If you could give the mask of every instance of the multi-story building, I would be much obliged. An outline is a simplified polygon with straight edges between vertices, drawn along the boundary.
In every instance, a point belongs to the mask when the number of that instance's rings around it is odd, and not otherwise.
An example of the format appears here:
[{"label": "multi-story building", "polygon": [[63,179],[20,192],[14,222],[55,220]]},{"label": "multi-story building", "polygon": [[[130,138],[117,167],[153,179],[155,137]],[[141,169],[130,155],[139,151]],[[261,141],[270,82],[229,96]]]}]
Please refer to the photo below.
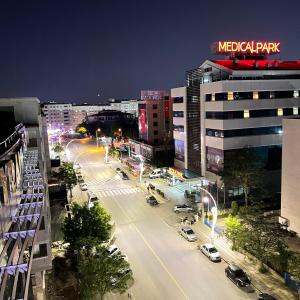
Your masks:
[{"label": "multi-story building", "polygon": [[51,103],[46,103],[42,105],[42,110],[46,118],[47,123],[49,128],[54,129],[58,129],[62,131],[64,131],[72,129],[73,125],[71,122],[71,116],[70,116],[72,109],[72,104],[68,103],[59,103],[49,102]]},{"label": "multi-story building", "polygon": [[78,104],[80,105],[74,104],[72,107],[73,110],[79,112],[83,112],[87,116],[91,115],[96,114],[101,111],[106,110],[108,110],[115,109],[111,107],[110,104],[100,104],[94,105],[86,103],[83,104]]},{"label": "multi-story building", "polygon": [[227,153],[246,147],[254,148],[264,161],[266,169],[280,171],[281,163],[282,117],[298,115],[300,104],[299,92],[300,88],[300,61],[291,61],[271,60],[261,56],[243,55],[239,55],[223,60],[207,60],[197,68],[187,72],[187,142],[188,146],[187,153],[187,168],[215,181],[222,170],[226,165],[226,159]]},{"label": "multi-story building", "polygon": [[110,109],[118,110],[122,112],[133,114],[136,118],[138,115],[138,102],[137,100],[127,99],[118,100],[114,99],[110,99],[109,102],[110,105]]},{"label": "multi-story building", "polygon": [[1,231],[0,250],[1,265],[0,270],[0,299],[45,299],[45,271],[52,267],[50,240],[50,214],[47,183],[47,174],[49,163],[47,132],[46,123],[42,118],[39,99],[35,98],[20,98],[16,99],[0,99],[0,122],[2,126],[0,148],[0,197],[1,201],[0,214]]},{"label": "multi-story building", "polygon": [[281,183],[282,181],[281,192],[281,215],[280,222],[288,227],[288,229],[300,234],[300,191],[299,187],[300,177],[300,162],[299,158],[300,148],[300,118],[283,119],[283,130],[282,153],[282,176]]},{"label": "multi-story building", "polygon": [[180,87],[171,89],[171,95],[173,103],[173,133],[175,149],[175,153],[174,166],[178,168],[183,170],[188,169],[187,152],[187,131],[186,133],[187,125],[187,91],[186,87]]},{"label": "multi-story building", "polygon": [[141,100],[138,104],[139,118],[139,135],[140,139],[151,145],[159,145],[167,143],[172,140],[173,133],[172,128],[172,101],[169,92],[165,91],[141,91]]}]

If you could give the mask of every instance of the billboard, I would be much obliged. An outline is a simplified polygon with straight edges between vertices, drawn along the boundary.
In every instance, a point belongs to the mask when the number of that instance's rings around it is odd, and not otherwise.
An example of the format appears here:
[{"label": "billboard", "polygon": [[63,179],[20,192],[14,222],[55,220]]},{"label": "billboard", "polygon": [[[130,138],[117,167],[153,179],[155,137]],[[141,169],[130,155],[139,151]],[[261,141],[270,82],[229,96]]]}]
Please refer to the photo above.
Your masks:
[{"label": "billboard", "polygon": [[147,136],[148,130],[147,121],[146,106],[144,105],[139,105],[139,109],[138,114],[139,115],[138,119],[139,131],[139,136],[142,140],[143,139],[147,140]]},{"label": "billboard", "polygon": [[206,147],[206,169],[211,172],[217,174],[219,174],[223,169],[224,158],[224,154],[223,150],[210,147]]},{"label": "billboard", "polygon": [[180,140],[175,140],[175,157],[177,160],[184,161],[184,141]]},{"label": "billboard", "polygon": [[154,91],[147,90],[143,90],[142,92],[141,90],[141,100],[158,100],[163,99],[166,93],[165,91],[154,90]]}]

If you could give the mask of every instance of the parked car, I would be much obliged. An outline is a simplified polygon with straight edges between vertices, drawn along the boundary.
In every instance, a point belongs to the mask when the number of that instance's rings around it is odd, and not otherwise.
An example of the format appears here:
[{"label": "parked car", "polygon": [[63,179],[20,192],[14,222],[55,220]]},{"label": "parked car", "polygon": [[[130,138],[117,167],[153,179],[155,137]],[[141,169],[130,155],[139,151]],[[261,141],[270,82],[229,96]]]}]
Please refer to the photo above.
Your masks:
[{"label": "parked car", "polygon": [[121,176],[122,176],[121,172],[123,171],[121,169],[117,167],[116,169],[116,173]]},{"label": "parked car", "polygon": [[263,294],[259,294],[258,299],[259,300],[276,300],[276,298],[266,293],[261,293]]},{"label": "parked car", "polygon": [[113,244],[114,245],[110,245],[106,250],[106,251],[108,255],[108,256],[112,256],[120,252],[120,249],[117,247],[119,246],[117,246]]},{"label": "parked car", "polygon": [[129,180],[129,178],[127,174],[123,171],[121,171],[121,175],[123,180]]},{"label": "parked car", "polygon": [[80,189],[83,191],[87,191],[88,189],[88,187],[86,183],[80,183],[79,186],[80,184]]},{"label": "parked car", "polygon": [[119,271],[117,276],[115,277],[112,276],[110,279],[112,287],[113,286],[115,286],[118,282],[119,280],[125,276],[130,274],[131,276],[132,274],[132,270],[129,268],[127,268]]},{"label": "parked car", "polygon": [[245,287],[250,285],[251,283],[251,281],[247,274],[240,268],[237,266],[233,264],[232,264],[225,268],[225,275],[231,280],[239,287]]},{"label": "parked car", "polygon": [[174,207],[174,211],[175,213],[186,212],[192,212],[193,210],[194,209],[190,206],[185,204],[181,205],[177,205]]},{"label": "parked car", "polygon": [[217,261],[221,261],[221,259],[220,255],[218,251],[212,244],[207,243],[200,246],[200,251],[205,255],[212,261],[216,262]]},{"label": "parked car", "polygon": [[98,198],[93,192],[89,191],[88,194],[88,201],[90,202],[94,202],[100,200]]},{"label": "parked car", "polygon": [[150,179],[159,178],[161,177],[163,173],[161,169],[155,169],[154,171],[149,174],[149,177]]},{"label": "parked car", "polygon": [[148,203],[152,206],[157,206],[159,203],[156,198],[152,195],[151,196],[147,196],[146,199],[147,203]]},{"label": "parked car", "polygon": [[77,178],[78,182],[80,183],[84,183],[84,180],[82,176],[80,174]]},{"label": "parked car", "polygon": [[81,175],[81,170],[79,169],[75,169],[75,173],[78,175]]},{"label": "parked car", "polygon": [[197,237],[193,230],[192,229],[192,228],[185,226],[186,227],[182,227],[179,231],[180,234],[186,239],[191,242],[196,241],[197,241]]}]

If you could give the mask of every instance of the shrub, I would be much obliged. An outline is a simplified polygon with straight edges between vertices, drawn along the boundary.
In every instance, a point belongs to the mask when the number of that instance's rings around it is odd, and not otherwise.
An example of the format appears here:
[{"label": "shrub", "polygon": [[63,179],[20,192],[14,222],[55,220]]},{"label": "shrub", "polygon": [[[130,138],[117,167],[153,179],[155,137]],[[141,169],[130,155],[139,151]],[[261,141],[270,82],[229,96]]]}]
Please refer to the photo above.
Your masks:
[{"label": "shrub", "polygon": [[234,217],[235,216],[238,214],[239,208],[237,201],[232,201],[231,204],[231,213]]}]

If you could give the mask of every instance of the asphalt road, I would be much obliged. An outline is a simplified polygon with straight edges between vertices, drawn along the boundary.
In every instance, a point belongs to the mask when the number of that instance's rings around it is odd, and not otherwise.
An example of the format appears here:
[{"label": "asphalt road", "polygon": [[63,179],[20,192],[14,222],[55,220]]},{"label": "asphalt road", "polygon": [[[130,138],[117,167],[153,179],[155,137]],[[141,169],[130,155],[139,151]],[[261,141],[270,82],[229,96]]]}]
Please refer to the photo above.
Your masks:
[{"label": "asphalt road", "polygon": [[172,211],[172,203],[166,203],[158,207],[150,207],[145,200],[145,194],[138,186],[137,182],[130,180],[123,180],[115,173],[116,162],[104,164],[104,149],[98,151],[93,144],[74,142],[68,146],[70,160],[79,161],[82,168],[82,172],[89,189],[97,194],[101,203],[112,215],[117,227],[115,244],[128,256],[135,281],[130,290],[134,299],[148,300],[157,299],[204,299],[211,300],[220,299],[224,300],[241,299],[256,299],[255,293],[246,293],[235,286],[224,274],[225,263],[212,263],[197,250],[198,243],[190,243],[183,239],[177,232],[178,228],[172,223],[177,216]]}]

